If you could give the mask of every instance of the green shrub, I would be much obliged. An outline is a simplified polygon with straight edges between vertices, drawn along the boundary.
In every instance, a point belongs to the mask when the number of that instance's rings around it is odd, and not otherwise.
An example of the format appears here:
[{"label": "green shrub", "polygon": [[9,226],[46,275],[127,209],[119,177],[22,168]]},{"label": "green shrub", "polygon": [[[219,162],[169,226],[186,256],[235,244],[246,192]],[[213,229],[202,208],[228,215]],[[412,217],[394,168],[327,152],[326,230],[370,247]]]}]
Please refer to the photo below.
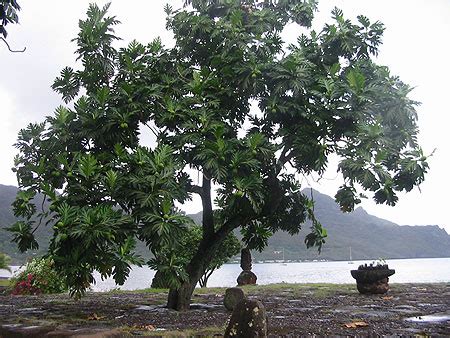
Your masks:
[{"label": "green shrub", "polygon": [[12,294],[19,295],[50,293],[61,293],[67,291],[67,286],[64,277],[55,270],[53,260],[46,258],[34,258],[26,265],[24,270],[18,273],[12,277],[11,282]]},{"label": "green shrub", "polygon": [[9,266],[10,261],[10,257],[2,253],[0,253],[0,270],[4,270],[11,271],[11,270]]}]

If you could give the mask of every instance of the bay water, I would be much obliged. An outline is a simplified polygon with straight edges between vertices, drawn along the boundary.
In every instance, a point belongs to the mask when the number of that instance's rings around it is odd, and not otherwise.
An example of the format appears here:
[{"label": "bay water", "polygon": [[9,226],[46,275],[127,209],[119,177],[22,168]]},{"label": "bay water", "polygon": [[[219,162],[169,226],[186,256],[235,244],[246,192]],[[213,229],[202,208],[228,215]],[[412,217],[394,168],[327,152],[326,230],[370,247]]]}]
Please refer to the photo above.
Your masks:
[{"label": "bay water", "polygon": [[[351,277],[350,270],[357,269],[359,265],[372,262],[370,261],[355,261],[350,264],[346,261],[331,261],[323,262],[280,263],[254,263],[252,270],[258,277],[257,283],[261,285],[276,283],[333,283],[338,284],[355,283],[355,280]],[[386,261],[391,269],[395,269],[396,273],[389,278],[390,283],[438,283],[445,282],[450,283],[450,258],[428,258],[424,259],[395,259]],[[112,279],[103,280],[97,275],[96,284],[91,288],[95,291],[105,291],[117,288],[124,290],[131,290],[149,288],[155,272],[147,267],[134,267],[128,279],[123,286],[116,286]],[[238,264],[225,264],[213,273],[208,282],[208,287],[229,287],[236,286],[236,279],[242,270]]]},{"label": "bay water", "polygon": [[[257,283],[261,285],[276,283],[333,283],[337,284],[356,283],[350,274],[350,270],[358,268],[361,264],[370,263],[370,261],[355,261],[350,263],[346,261],[319,261],[315,262],[265,263],[254,263],[252,270],[258,277]],[[395,274],[389,278],[391,283],[450,283],[450,258],[424,258],[420,259],[394,259],[386,261],[390,268],[396,270]],[[132,290],[149,288],[155,271],[147,267],[140,267],[134,266],[125,284],[121,286],[115,285],[114,280],[110,278],[102,280],[99,274],[95,275],[96,283],[92,286],[92,290],[100,292],[113,289]],[[213,273],[208,282],[208,287],[230,287],[236,285],[236,280],[241,270],[239,264],[225,264]],[[0,269],[0,276],[11,276],[8,272]],[[11,267],[14,271],[19,267]]]}]

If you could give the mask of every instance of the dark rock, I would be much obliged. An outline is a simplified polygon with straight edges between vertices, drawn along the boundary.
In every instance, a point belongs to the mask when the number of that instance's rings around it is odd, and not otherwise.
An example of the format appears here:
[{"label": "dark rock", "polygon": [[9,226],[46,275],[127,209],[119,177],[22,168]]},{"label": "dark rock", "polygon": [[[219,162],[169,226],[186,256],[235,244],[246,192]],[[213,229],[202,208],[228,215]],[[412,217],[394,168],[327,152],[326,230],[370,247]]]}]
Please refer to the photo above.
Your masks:
[{"label": "dark rock", "polygon": [[250,271],[252,268],[252,259],[250,250],[247,248],[243,248],[241,251],[241,261],[240,265],[243,271]]},{"label": "dark rock", "polygon": [[27,337],[28,338],[34,338],[45,337],[49,332],[54,330],[54,327],[50,326],[28,326],[20,324],[7,324],[3,325],[0,325],[0,337],[17,338]]},{"label": "dark rock", "polygon": [[45,312],[43,309],[39,308],[35,308],[29,307],[31,308],[24,308],[18,309],[18,313],[19,311],[22,315],[27,314],[31,315],[32,314],[41,314]]},{"label": "dark rock", "polygon": [[351,270],[351,274],[353,278],[355,278],[357,282],[370,283],[372,283],[386,278],[389,277],[395,273],[395,270],[391,269],[378,269],[376,270]]},{"label": "dark rock", "polygon": [[351,270],[352,277],[356,279],[358,291],[362,294],[384,294],[389,290],[388,277],[394,274],[396,270],[390,269],[373,269],[369,270]]},{"label": "dark rock", "polygon": [[60,337],[93,338],[116,338],[131,337],[131,333],[124,332],[117,329],[78,329],[76,330],[56,330],[48,333],[46,337]]},{"label": "dark rock", "polygon": [[227,288],[225,293],[224,300],[224,305],[226,309],[230,311],[234,310],[234,309],[238,303],[242,301],[245,297],[244,291],[241,288],[235,287],[231,288]]},{"label": "dark rock", "polygon": [[206,310],[211,311],[216,309],[220,307],[219,305],[213,304],[191,303],[193,304],[190,304],[190,309],[193,310]]},{"label": "dark rock", "polygon": [[233,312],[226,330],[224,337],[238,337],[242,338],[263,337],[267,337],[267,318],[265,309],[261,301],[245,299],[238,304],[237,304]]},{"label": "dark rock", "polygon": [[357,287],[358,291],[362,294],[382,294],[386,293],[389,289],[388,278],[383,278],[385,279],[377,280],[379,281],[364,283],[366,282],[357,282]]},{"label": "dark rock", "polygon": [[251,271],[245,270],[241,272],[237,279],[237,282],[239,286],[245,285],[256,284],[257,278],[257,276]]},{"label": "dark rock", "polygon": [[140,305],[135,308],[132,310],[139,311],[156,311],[158,307],[157,305]]}]

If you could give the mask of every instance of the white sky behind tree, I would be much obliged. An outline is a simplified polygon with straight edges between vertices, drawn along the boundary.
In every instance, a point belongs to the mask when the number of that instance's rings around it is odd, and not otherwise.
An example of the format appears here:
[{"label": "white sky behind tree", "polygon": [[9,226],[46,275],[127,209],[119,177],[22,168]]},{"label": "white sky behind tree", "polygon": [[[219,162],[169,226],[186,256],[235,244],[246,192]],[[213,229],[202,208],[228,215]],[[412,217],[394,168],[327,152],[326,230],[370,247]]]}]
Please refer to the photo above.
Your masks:
[{"label": "white sky behind tree", "polygon": [[[319,31],[325,22],[330,22],[332,10],[335,6],[342,9],[346,18],[354,19],[361,13],[372,21],[381,20],[386,28],[377,63],[388,66],[391,72],[415,88],[411,95],[413,99],[423,103],[418,108],[420,134],[419,140],[427,155],[436,148],[435,155],[428,160],[431,168],[422,186],[407,194],[400,194],[400,200],[396,207],[377,205],[369,200],[361,204],[370,213],[400,224],[417,225],[435,224],[445,228],[450,233],[448,198],[450,192],[449,173],[450,120],[449,103],[450,95],[448,83],[450,79],[450,45],[447,40],[450,29],[450,0],[319,0],[319,9],[312,26]],[[13,49],[27,48],[25,53],[12,53],[0,42],[0,149],[0,184],[17,185],[15,176],[11,171],[16,151],[12,145],[16,140],[18,131],[29,123],[42,121],[46,116],[51,115],[62,100],[49,88],[64,66],[75,65],[75,44],[69,41],[78,34],[78,20],[84,17],[90,1],[21,0],[20,25],[8,25],[8,41]],[[133,38],[145,44],[159,35],[167,46],[173,45],[171,33],[166,31],[164,5],[169,2],[175,9],[181,6],[182,0],[138,0],[128,1],[112,0],[110,15],[115,15],[123,23],[116,27],[116,34],[122,38],[117,46],[126,46]],[[316,183],[313,177],[307,181],[319,191],[333,196],[342,182],[336,174],[336,166],[331,163],[322,180]],[[299,33],[298,27],[290,26],[284,33],[284,40],[294,42]],[[200,211],[202,204],[195,200],[184,207],[188,213]],[[93,1],[102,6],[108,1]]]}]

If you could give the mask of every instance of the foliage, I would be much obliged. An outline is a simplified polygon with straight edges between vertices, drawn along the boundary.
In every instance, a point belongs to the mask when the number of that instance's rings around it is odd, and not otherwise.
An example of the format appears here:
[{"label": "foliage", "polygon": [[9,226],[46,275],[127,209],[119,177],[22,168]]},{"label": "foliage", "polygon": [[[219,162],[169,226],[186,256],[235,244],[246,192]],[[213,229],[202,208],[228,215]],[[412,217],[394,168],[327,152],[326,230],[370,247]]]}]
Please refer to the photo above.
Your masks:
[{"label": "foliage", "polygon": [[369,265],[367,263],[362,265],[358,266],[358,270],[381,270],[388,269],[388,265],[385,259],[381,258],[380,258],[376,261],[371,262]]},{"label": "foliage", "polygon": [[[31,124],[19,133],[15,169],[22,191],[14,205],[16,215],[24,217],[25,221],[10,228],[21,250],[34,247],[32,214],[51,217],[56,224],[50,250],[57,268],[65,273],[72,292],[79,296],[91,282],[94,268],[123,284],[132,263],[140,262],[132,252],[134,237],[144,240],[155,256],[164,249],[176,246],[186,232],[188,220],[175,209],[175,203],[182,204],[196,194],[201,198],[203,207],[202,239],[179,281],[169,294],[169,306],[184,309],[193,289],[227,235],[236,228],[242,228],[244,242],[252,248],[262,249],[273,232],[281,230],[296,234],[307,219],[312,223],[311,232],[306,238],[306,245],[321,247],[327,234],[315,216],[313,200],[301,192],[301,176],[324,173],[330,154],[338,154],[344,183],[335,196],[343,211],[351,211],[361,198],[360,191],[369,191],[377,203],[396,204],[398,191],[409,191],[423,181],[428,165],[417,140],[416,103],[407,97],[411,88],[389,73],[389,69],[374,63],[371,58],[377,54],[384,26],[359,15],[357,24],[345,19],[339,8],[333,11],[333,23],[316,32],[309,29],[316,5],[315,1],[190,0],[181,11],[166,5],[167,27],[174,33],[175,47],[166,49],[158,38],[145,46],[135,41],[118,50],[113,47],[116,18],[107,16],[108,5],[101,9],[94,4],[89,6],[87,20],[80,20],[80,32],[75,40],[82,67],[79,71],[66,66],[52,86],[66,102],[73,102],[73,107],[60,107],[42,123]],[[280,34],[289,21],[307,27],[295,45],[285,46]],[[51,204],[50,211],[33,209],[31,202],[37,192],[45,193]],[[145,130],[156,134],[156,146],[152,149],[139,145],[139,134]],[[192,171],[202,178],[201,185],[190,179]],[[212,186],[217,187],[217,199],[212,200]],[[255,103],[259,110],[250,109]],[[166,268],[173,266],[168,259]],[[213,216],[213,202],[217,209]]]},{"label": "foliage", "polygon": [[[151,264],[158,272],[152,284],[152,287],[169,287],[179,283],[180,277],[186,275],[185,268],[195,254],[200,242],[202,238],[202,230],[201,226],[195,225],[190,227],[185,235],[175,247],[165,247],[158,255],[158,257],[153,259]],[[233,233],[230,233],[220,245],[217,250],[214,256],[206,268],[199,281],[200,287],[206,287],[209,278],[215,270],[219,268],[224,264],[228,262],[231,257],[239,253],[241,248],[241,243]],[[172,266],[172,270],[167,268]]]},{"label": "foliage", "polygon": [[34,258],[29,262],[28,262],[23,270],[11,278],[11,282],[12,294],[18,295],[33,294],[40,294],[61,293],[67,291],[67,285],[64,276],[59,273],[55,270],[54,261],[50,258]]},{"label": "foliage", "polygon": [[0,35],[2,35],[4,39],[5,38],[6,38],[8,34],[5,28],[7,24],[13,23],[18,23],[18,17],[17,12],[21,9],[19,5],[16,0],[1,0],[0,3]]},{"label": "foliage", "polygon": [[9,268],[10,261],[10,257],[0,252],[0,270],[4,270],[11,271],[10,266]]}]

